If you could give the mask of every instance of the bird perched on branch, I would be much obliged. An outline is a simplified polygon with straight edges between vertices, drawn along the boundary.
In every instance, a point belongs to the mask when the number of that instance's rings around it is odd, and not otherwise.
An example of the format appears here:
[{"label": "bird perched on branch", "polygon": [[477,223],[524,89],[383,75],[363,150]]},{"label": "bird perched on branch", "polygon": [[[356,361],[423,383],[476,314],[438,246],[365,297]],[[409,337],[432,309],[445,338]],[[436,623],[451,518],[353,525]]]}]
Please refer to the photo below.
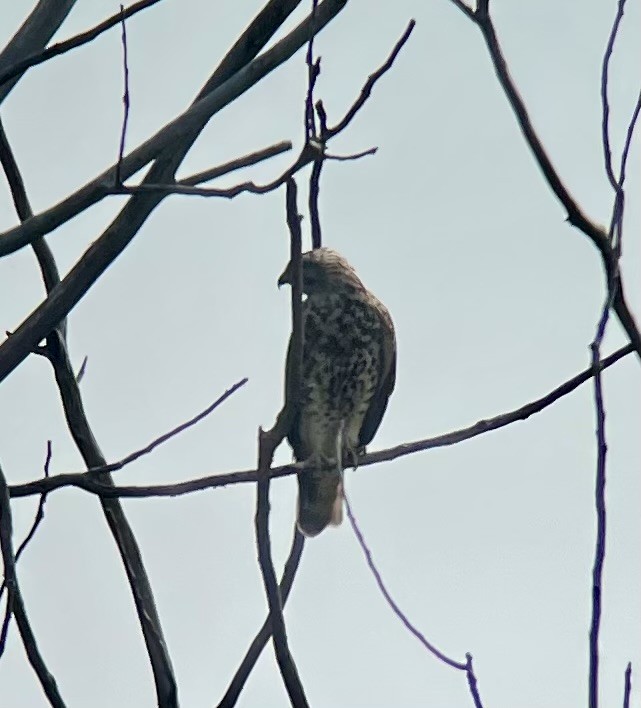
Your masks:
[{"label": "bird perched on branch", "polygon": [[[300,397],[291,403],[294,407],[293,422],[287,436],[296,460],[305,464],[298,474],[298,528],[307,536],[316,536],[329,524],[341,524],[343,500],[342,477],[343,459],[356,466],[358,456],[372,439],[380,424],[395,383],[396,359],[396,344],[393,324],[388,310],[363,284],[348,261],[333,249],[317,248],[302,255],[303,292],[308,296],[303,303],[304,339]],[[293,283],[294,273],[290,262],[278,281],[279,286]],[[291,374],[291,340],[285,373],[286,387]]]}]

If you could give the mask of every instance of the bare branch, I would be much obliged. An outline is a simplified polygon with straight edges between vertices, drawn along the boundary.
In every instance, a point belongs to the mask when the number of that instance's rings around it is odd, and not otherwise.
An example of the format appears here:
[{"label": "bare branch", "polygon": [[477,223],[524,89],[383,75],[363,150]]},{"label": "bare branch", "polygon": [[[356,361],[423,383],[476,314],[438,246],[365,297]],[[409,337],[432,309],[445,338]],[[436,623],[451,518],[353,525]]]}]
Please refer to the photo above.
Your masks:
[{"label": "bare branch", "polygon": [[[479,28],[485,41],[499,82],[514,113],[522,133],[546,181],[566,211],[568,222],[585,234],[599,250],[606,275],[607,284],[616,288],[613,300],[613,307],[617,316],[636,352],[641,360],[641,334],[624,297],[623,286],[620,277],[614,277],[617,270],[617,259],[605,230],[587,217],[583,212],[561,179],[532,124],[527,109],[521,96],[512,79],[498,40],[493,23],[486,4],[479,2],[478,10],[472,14],[466,13]],[[459,9],[463,9],[462,3],[455,0],[451,0]]]},{"label": "bare branch", "polygon": [[613,172],[609,128],[609,116],[610,110],[608,96],[609,67],[614,47],[615,40],[623,17],[626,0],[619,0],[617,10],[608,40],[602,63],[601,80],[602,124],[602,142],[604,154],[604,162],[607,177],[614,191],[617,193],[619,186]]},{"label": "bare branch", "polygon": [[[242,690],[262,651],[272,635],[270,615],[268,615],[247,651],[229,686],[217,708],[231,708],[235,705]],[[296,527],[291,550],[285,565],[279,589],[283,607],[287,601],[300,561],[304,545],[304,538]]]},{"label": "bare branch", "polygon": [[[6,70],[12,68],[26,56],[42,50],[54,35],[64,21],[71,9],[75,4],[76,0],[60,0],[54,3],[49,0],[39,0],[35,7],[4,49],[0,53],[0,75],[4,74]],[[0,104],[4,100],[19,80],[24,70],[20,70],[11,80],[4,79],[0,86]]]},{"label": "bare branch", "polygon": [[255,524],[259,563],[269,607],[269,612],[274,648],[281,675],[292,705],[296,708],[307,708],[308,704],[294,660],[289,649],[287,635],[282,610],[282,601],[273,566],[269,529],[269,502],[270,470],[275,450],[280,445],[291,425],[294,412],[294,402],[297,398],[301,383],[303,338],[302,301],[302,270],[300,221],[296,201],[296,184],[292,178],[287,183],[287,222],[290,230],[291,244],[291,261],[293,274],[292,293],[292,339],[290,344],[289,373],[286,388],[286,401],[273,427],[266,432],[259,428],[258,446],[257,499]]},{"label": "bare branch", "polygon": [[115,180],[116,184],[121,184],[121,167],[124,154],[127,130],[129,118],[130,106],[129,77],[128,52],[128,47],[124,6],[121,3],[120,8],[121,32],[121,41],[123,53],[123,81],[124,85],[123,94],[123,119],[120,138]]},{"label": "bare branch", "polygon": [[[147,486],[119,486],[109,487],[99,483],[85,473],[68,473],[9,487],[11,497],[24,497],[69,486],[77,487],[91,493],[103,496],[118,496],[132,498],[143,498],[159,496],[178,496],[202,490],[216,488],[241,483],[253,483],[257,481],[257,470],[244,470],[222,474],[211,475],[174,484]],[[369,453],[359,458],[359,468],[388,461],[430,449],[453,445],[528,418],[543,410],[574,390],[594,376],[594,370],[591,366],[542,397],[519,408],[487,420],[482,420],[468,427],[438,436],[406,443],[387,449]],[[601,361],[601,370],[605,370],[633,351],[629,343]],[[270,475],[272,479],[295,474],[300,468],[296,465],[287,465],[270,469]]]},{"label": "bare branch", "polygon": [[6,480],[3,472],[0,467],[0,549],[3,561],[5,581],[8,590],[7,605],[7,612],[0,635],[0,656],[4,649],[10,613],[14,615],[28,658],[51,705],[55,708],[64,708],[65,704],[58,690],[55,679],[46,666],[38,648],[36,640],[30,625],[22,597],[16,572],[12,540],[12,526],[10,500]]},{"label": "bare branch", "polygon": [[412,19],[385,62],[379,69],[369,76],[357,99],[344,116],[335,126],[328,128],[326,134],[321,136],[322,140],[327,140],[341,132],[347,127],[370,96],[374,86],[379,79],[391,68],[396,58],[405,44],[408,40],[415,26],[415,20]]},{"label": "bare branch", "polygon": [[325,152],[324,158],[328,160],[341,161],[351,161],[358,160],[364,157],[374,155],[378,152],[378,147],[373,147],[353,154],[343,155],[336,155]]},{"label": "bare branch", "polygon": [[630,708],[631,688],[631,682],[632,666],[629,661],[626,668],[624,680],[624,691],[623,708]]},{"label": "bare branch", "polygon": [[[43,493],[40,498],[33,523],[29,531],[15,553],[15,562],[17,563],[22,554],[35,535],[38,528],[44,518],[44,510],[47,494]],[[48,439],[46,457],[44,467],[44,477],[49,478],[49,468],[52,456],[52,442]],[[7,634],[3,625],[3,629],[0,633],[0,657],[2,654],[4,642],[3,638]],[[6,576],[0,587],[0,599],[6,587]],[[9,611],[5,619],[6,624],[8,624]]]},{"label": "bare branch", "polygon": [[160,436],[144,447],[126,456],[119,461],[94,468],[87,469],[87,473],[97,475],[120,470],[125,466],[145,455],[150,453],[159,446],[172,438],[188,429],[208,416],[232,395],[248,382],[248,378],[244,378],[227,390],[217,399],[206,408],[195,416]]},{"label": "bare branch", "polygon": [[246,155],[223,164],[179,180],[178,184],[186,186],[194,186],[206,182],[242,168],[248,167],[293,149],[291,141],[282,141],[273,145]]},{"label": "bare branch", "polygon": [[[205,85],[190,108],[122,159],[121,178],[126,180],[168,149],[179,163],[210,118],[290,58],[308,39],[311,34],[320,32],[344,7],[348,0],[324,0],[319,4],[315,21],[307,18],[275,45],[250,62],[301,0],[270,0],[236,44],[237,51],[233,48]],[[113,165],[59,204],[34,216],[22,225],[0,234],[0,257],[25,246],[38,236],[47,234],[108,195],[113,184],[117,165]],[[229,63],[228,58],[233,55],[238,57],[239,64]],[[155,174],[153,182],[164,183],[169,179],[159,180]]]},{"label": "bare branch", "polygon": [[[150,585],[135,537],[118,499],[104,499],[100,502],[125,565],[146,644],[156,684],[158,703],[161,708],[172,708],[177,704],[175,679],[165,644]],[[67,352],[65,339],[62,328],[58,327],[47,333],[46,343],[43,352],[53,367],[69,429],[84,460],[88,467],[105,465],[106,461],[100,450],[89,425],[78,386],[78,380],[73,371]],[[0,158],[5,168],[17,206],[23,214],[31,214],[31,209],[18,168],[0,124]],[[46,284],[55,284],[58,273],[55,261],[44,240],[40,238],[40,243],[34,242],[33,246],[38,255],[44,247],[46,258],[38,257]],[[100,482],[113,485],[113,481],[107,473],[100,476]],[[34,534],[40,519],[37,514],[33,529]],[[44,493],[40,502],[39,512],[44,506]]]},{"label": "bare branch", "polygon": [[[62,282],[49,296],[0,347],[0,382],[10,373],[78,302],[98,278],[130,242],[146,219],[162,198],[157,195],[140,195],[128,202],[117,218],[79,260]],[[347,0],[325,0],[319,4],[315,20],[306,19],[283,39],[258,58],[234,73],[230,79],[200,100],[187,113],[189,117],[186,122],[184,117],[170,124],[167,135],[173,135],[172,143],[164,142],[163,147],[169,146],[170,151],[149,171],[149,182],[165,182],[173,177],[177,168],[193,142],[211,116],[288,58],[307,41],[311,34],[319,31],[340,12]],[[12,239],[6,234],[0,237],[0,252],[7,252],[19,247],[18,242],[28,243],[34,236],[47,232],[64,215],[63,221],[78,212],[76,208],[81,201],[86,206],[95,201],[97,189],[103,197],[107,192],[107,186],[100,181],[98,188],[95,181],[54,209],[56,216],[52,217],[51,212],[32,217],[20,229],[31,226]],[[285,4],[279,0],[271,0],[259,15],[269,11],[261,27],[250,26],[239,41],[244,42],[246,36],[258,33],[259,40],[253,37],[253,43],[245,44],[239,56],[246,57],[249,50],[257,53],[276,30],[273,17],[280,18]],[[129,156],[123,159],[122,171],[124,177],[131,166]],[[224,59],[222,65],[229,66]]]},{"label": "bare branch", "polygon": [[372,554],[366,542],[354,515],[348,497],[344,495],[346,511],[356,538],[365,556],[368,567],[373,575],[380,590],[389,606],[409,632],[414,635],[429,652],[443,663],[457,670],[465,671],[467,667],[465,663],[451,659],[430,642],[426,638],[410,621],[390,595],[379,571],[373,560]]},{"label": "bare branch", "polygon": [[425,636],[409,619],[396,603],[390,594],[375,563],[370,549],[366,542],[352,509],[348,497],[344,494],[346,512],[357,540],[365,556],[367,564],[385,600],[394,613],[408,631],[419,640],[426,650],[440,661],[450,667],[461,671],[465,671],[468,679],[468,683],[476,708],[483,708],[477,688],[477,680],[473,670],[471,653],[466,654],[466,662],[460,662],[449,657],[428,640]]},{"label": "bare branch", "polygon": [[312,248],[314,249],[322,247],[322,236],[319,209],[320,178],[324,161],[322,158],[314,161],[310,177],[309,188],[308,206],[310,215],[311,233]]},{"label": "bare branch", "polygon": [[[30,68],[92,41],[101,34],[120,23],[123,19],[128,18],[145,9],[161,1],[159,0],[142,0],[136,3],[105,20],[93,28],[62,42],[53,45],[42,51],[34,53],[2,70],[0,74],[0,85],[23,73]],[[75,1],[67,3],[70,10]],[[54,35],[56,26],[50,36]]]}]

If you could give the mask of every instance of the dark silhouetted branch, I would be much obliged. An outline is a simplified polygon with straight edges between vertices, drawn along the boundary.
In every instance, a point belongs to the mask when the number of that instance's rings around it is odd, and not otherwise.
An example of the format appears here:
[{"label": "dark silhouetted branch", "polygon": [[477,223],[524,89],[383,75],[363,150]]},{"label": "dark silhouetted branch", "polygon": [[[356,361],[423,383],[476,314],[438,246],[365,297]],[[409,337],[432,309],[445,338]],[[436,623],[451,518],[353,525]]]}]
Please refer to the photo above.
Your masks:
[{"label": "dark silhouetted branch", "polygon": [[[256,469],[212,475],[183,482],[165,485],[108,487],[99,483],[86,473],[69,473],[10,486],[11,497],[22,497],[51,491],[70,485],[98,495],[137,498],[161,496],[178,496],[202,490],[242,483],[254,483],[257,479]],[[454,445],[478,436],[507,426],[538,413],[570,393],[593,377],[594,371],[591,366],[542,397],[514,410],[489,419],[479,421],[473,425],[445,434],[398,445],[394,447],[366,454],[359,458],[359,468],[388,461],[430,449]],[[634,351],[629,343],[601,361],[601,370],[606,369]],[[296,464],[271,468],[270,475],[272,479],[295,474],[300,469]]]},{"label": "dark silhouetted branch", "polygon": [[15,565],[15,558],[13,552],[11,510],[7,484],[4,474],[0,467],[0,549],[3,561],[5,581],[7,588],[7,612],[0,635],[0,656],[4,649],[10,614],[14,616],[29,660],[51,705],[55,708],[64,708],[65,704],[58,690],[55,679],[46,666],[38,648],[36,640],[30,625],[20,590]]},{"label": "dark silhouetted branch", "polygon": [[[272,635],[270,616],[268,615],[247,651],[229,686],[217,708],[231,708],[235,705],[242,690],[262,651]],[[304,545],[304,536],[295,528],[292,546],[289,556],[285,564],[282,578],[279,587],[283,608],[287,601],[300,561]]]},{"label": "dark silhouetted branch", "polygon": [[88,469],[87,472],[93,475],[97,475],[116,471],[145,455],[149,454],[159,446],[198,423],[210,414],[238,390],[248,382],[248,378],[243,378],[227,390],[217,399],[206,408],[195,416],[153,440],[152,442],[140,449],[126,456],[119,461],[101,466],[94,469]]},{"label": "dark silhouetted branch", "polygon": [[206,182],[242,168],[248,167],[293,149],[291,141],[282,141],[271,146],[201,172],[179,180],[177,183],[184,186],[194,186]]},{"label": "dark silhouetted branch", "polygon": [[[348,0],[324,0],[319,4],[314,22],[308,17],[286,36],[258,57],[256,56],[301,0],[270,0],[244,33],[200,92],[189,109],[161,129],[141,145],[123,158],[121,165],[121,179],[127,179],[164,153],[173,157],[171,170],[154,171],[152,183],[163,184],[169,182],[175,169],[182,159],[210,118],[245,92],[286,61],[307,42],[311,34],[320,32],[344,7]],[[34,216],[23,224],[0,234],[0,257],[28,245],[35,237],[47,234],[108,195],[115,180],[117,165],[115,164],[57,205]],[[0,360],[0,379],[3,368]]]},{"label": "dark silhouetted branch", "polygon": [[567,221],[577,228],[588,237],[600,252],[608,284],[612,284],[616,289],[613,300],[613,308],[639,358],[641,358],[641,336],[624,296],[623,286],[619,278],[614,277],[617,267],[617,259],[606,231],[587,217],[562,181],[533,126],[525,104],[511,76],[490,16],[487,3],[479,2],[475,12],[458,0],[449,0],[478,26],[483,36],[499,82],[514,113],[522,133],[547,183],[567,213]]},{"label": "dark silhouetted branch", "polygon": [[129,74],[128,53],[128,46],[126,28],[126,22],[124,6],[121,3],[120,8],[121,40],[123,55],[123,118],[120,138],[115,180],[117,185],[121,183],[121,167],[125,149],[126,137],[129,118],[130,108]]},{"label": "dark silhouetted branch", "polygon": [[[161,145],[168,150],[152,167],[148,174],[148,182],[164,183],[173,180],[176,170],[195,139],[211,116],[289,58],[308,40],[310,35],[319,31],[340,12],[347,0],[325,0],[319,4],[314,22],[308,17],[285,37],[255,60],[245,63],[261,49],[287,17],[286,9],[297,4],[271,0],[243,35],[230,53],[244,61],[240,67],[226,58],[202,90],[186,120],[184,116],[171,123]],[[145,194],[130,200],[112,223],[92,245],[49,296],[0,347],[0,382],[37,346],[40,340],[71,310],[100,276],[126,247],[163,197]],[[31,226],[12,238],[8,233],[0,237],[0,252],[8,252],[53,228],[57,219],[58,225],[73,215],[80,200],[87,206],[95,201],[95,188],[106,195],[107,186],[99,179],[82,189],[57,209],[55,217],[42,215],[31,217],[20,229]],[[130,156],[123,158],[121,171],[124,178],[132,166]],[[160,149],[160,144],[156,143],[143,164]],[[113,169],[104,174],[111,177],[109,184],[113,184]],[[168,135],[173,136],[165,142]]]},{"label": "dark silhouetted branch", "polygon": [[375,563],[370,549],[366,542],[363,534],[352,510],[348,497],[344,495],[346,511],[356,538],[365,556],[367,564],[386,602],[403,625],[433,656],[451,668],[466,672],[470,689],[473,696],[476,708],[482,708],[477,686],[477,681],[472,666],[472,656],[468,653],[466,657],[466,662],[461,662],[449,657],[432,644],[418,628],[413,624],[391,596]]},{"label": "dark silhouetted branch", "polygon": [[629,662],[626,668],[624,679],[624,689],[623,708],[630,708],[631,690],[631,682],[632,666],[630,662]]},{"label": "dark silhouetted branch", "polygon": [[[176,684],[149,581],[135,537],[118,498],[100,498],[102,508],[126,569],[154,676],[159,708],[174,708],[177,704]],[[70,432],[87,466],[105,466],[106,461],[92,433],[84,408],[77,381],[70,362],[63,333],[58,326],[47,333],[46,343],[43,352],[52,365]],[[31,210],[21,177],[8,143],[0,124],[0,155],[3,165],[9,164],[10,169],[5,169],[17,206],[19,205],[23,213],[30,214]],[[38,257],[45,283],[53,283],[55,289],[58,273],[52,254],[53,271],[48,270],[49,262]],[[99,476],[100,482],[110,486],[114,482],[107,472]]]},{"label": "dark silhouetted branch", "polygon": [[396,58],[405,44],[408,40],[416,24],[414,20],[411,20],[389,56],[382,66],[369,76],[358,97],[354,103],[348,110],[344,117],[334,127],[328,127],[325,134],[321,134],[321,138],[326,141],[343,131],[351,122],[362,107],[369,97],[376,83],[392,66]]},{"label": "dark silhouetted branch", "polygon": [[[58,0],[54,3],[49,0],[39,0],[32,11],[0,54],[0,75],[4,75],[6,71],[11,70],[27,56],[42,51],[64,21],[70,11],[75,4],[76,0]],[[0,86],[0,104],[5,99],[24,73],[24,69],[18,72],[10,79],[4,79]]]},{"label": "dark silhouetted branch", "polygon": [[[54,57],[60,55],[94,40],[101,34],[120,23],[123,19],[128,18],[145,9],[161,1],[159,0],[143,0],[123,9],[118,13],[107,19],[91,29],[62,42],[57,43],[46,49],[32,54],[1,71],[0,76],[0,85],[24,73],[27,69],[45,62]],[[70,6],[76,2],[69,2]]]},{"label": "dark silhouetted branch", "polygon": [[268,603],[273,643],[277,661],[291,704],[296,708],[304,708],[308,706],[304,691],[293,657],[290,652],[282,609],[282,600],[273,565],[269,529],[269,502],[270,470],[275,450],[279,446],[291,426],[294,413],[294,401],[298,400],[301,381],[303,341],[301,233],[294,179],[287,181],[286,201],[287,205],[287,222],[290,230],[292,277],[292,336],[288,361],[288,371],[285,403],[273,427],[266,432],[259,428],[258,444],[257,498],[255,524],[259,562]]},{"label": "dark silhouetted branch", "polygon": [[[44,510],[47,494],[43,493],[40,497],[34,520],[29,531],[19,546],[15,554],[15,562],[17,563],[22,554],[35,535],[38,528],[44,518]],[[52,443],[48,439],[46,457],[44,467],[44,477],[49,478],[49,470],[52,454]],[[6,587],[6,577],[0,587],[0,600]],[[0,647],[4,644],[2,637],[0,636]],[[0,635],[4,636],[4,628]],[[0,657],[3,651],[0,650]]]}]

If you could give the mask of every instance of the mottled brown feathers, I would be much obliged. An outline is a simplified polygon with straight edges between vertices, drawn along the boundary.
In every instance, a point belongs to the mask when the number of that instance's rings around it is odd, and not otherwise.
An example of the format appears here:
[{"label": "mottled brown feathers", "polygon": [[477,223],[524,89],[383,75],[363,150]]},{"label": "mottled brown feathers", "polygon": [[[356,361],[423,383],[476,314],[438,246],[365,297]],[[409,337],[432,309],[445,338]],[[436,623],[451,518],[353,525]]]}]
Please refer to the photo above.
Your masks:
[{"label": "mottled brown feathers", "polygon": [[[303,290],[308,296],[303,304],[304,342],[301,394],[296,409],[292,426],[287,436],[297,461],[304,461],[307,468],[299,473],[298,526],[305,535],[317,535],[328,523],[339,523],[342,515],[342,484],[340,468],[336,461],[338,439],[342,438],[342,456],[352,461],[372,439],[380,424],[395,382],[396,348],[393,324],[388,311],[378,299],[367,290],[350,264],[335,250],[321,248],[303,254]],[[292,282],[291,264],[279,278],[279,284]]]}]

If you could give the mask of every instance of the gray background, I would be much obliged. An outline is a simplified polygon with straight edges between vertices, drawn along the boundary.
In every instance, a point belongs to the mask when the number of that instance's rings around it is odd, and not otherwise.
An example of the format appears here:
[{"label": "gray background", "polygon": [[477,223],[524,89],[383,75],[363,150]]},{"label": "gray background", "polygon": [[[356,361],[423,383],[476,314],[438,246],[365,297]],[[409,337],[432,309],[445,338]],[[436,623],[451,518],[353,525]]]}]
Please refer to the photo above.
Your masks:
[{"label": "gray background", "polygon": [[[448,431],[509,410],[543,394],[585,367],[604,291],[600,260],[588,240],[571,227],[533,162],[493,73],[480,33],[446,0],[352,1],[315,43],[324,63],[318,91],[334,121],[353,100],[366,76],[383,61],[411,16],[418,24],[410,42],[349,131],[330,146],[335,153],[380,146],[379,155],[355,163],[326,165],[321,200],[324,241],[344,253],[393,314],[398,334],[398,384],[372,450]],[[395,599],[433,642],[456,659],[473,652],[483,700],[488,707],[562,708],[586,704],[591,570],[595,529],[593,506],[595,452],[592,390],[589,384],[534,418],[451,448],[431,451],[348,474],[348,490],[365,535]],[[70,316],[70,346],[77,366],[86,353],[90,360],[82,388],[91,424],[108,459],[118,459],[196,412],[244,375],[251,382],[209,419],[116,476],[121,483],[162,483],[254,465],[257,425],[269,426],[281,403],[284,353],[290,324],[288,293],[276,291],[276,280],[288,256],[283,193],[240,197],[232,202],[173,196],[162,204],[129,247]],[[143,549],[185,707],[214,706],[267,612],[256,556],[253,526],[255,489],[244,484],[176,499],[127,501],[125,507]],[[44,523],[18,569],[40,646],[70,706],[153,706],[154,688],[124,573],[96,500],[75,489],[50,496]],[[290,640],[309,699],[314,706],[469,706],[465,677],[430,657],[385,606],[348,523],[308,543],[286,613]],[[506,55],[542,138],[568,187],[592,217],[608,222],[612,196],[601,165],[599,63],[616,6],[615,1],[496,2],[491,4]],[[122,82],[119,29],[88,45],[29,72],[3,105],[3,118],[36,212],[53,204],[114,161],[120,131]],[[641,672],[639,362],[630,356],[606,373],[609,527],[601,650],[603,707],[621,706],[625,662]],[[128,146],[134,147],[184,108],[262,3],[167,0],[128,22],[132,102]],[[285,138],[300,146],[306,74],[302,52],[211,121],[180,170],[185,175]],[[66,430],[50,366],[33,355],[3,385],[0,400],[2,465],[12,484],[41,476],[47,438],[53,440],[52,474],[83,468]],[[617,155],[639,85],[639,2],[630,2],[612,69],[613,145]],[[26,249],[0,261],[1,328],[13,330],[44,296],[33,253]],[[108,198],[49,236],[62,270],[68,269],[114,216],[124,199]],[[1,704],[15,708],[45,705],[13,626],[0,668]],[[630,160],[623,268],[631,306],[641,320],[639,261],[639,139]],[[289,550],[295,503],[295,480],[273,482],[271,528],[278,570]],[[240,700],[242,706],[287,705],[271,647],[265,651]],[[114,1],[79,2],[54,42],[87,28],[117,10]],[[30,0],[2,3],[0,37],[4,44],[32,8]],[[292,153],[222,182],[272,178],[294,157]],[[13,503],[17,540],[32,522],[36,498]],[[0,190],[0,223],[7,229],[16,219],[4,182]],[[616,322],[606,336],[606,352],[626,342]],[[286,27],[298,22],[309,9],[302,6]],[[276,461],[290,460],[284,444]]]}]

